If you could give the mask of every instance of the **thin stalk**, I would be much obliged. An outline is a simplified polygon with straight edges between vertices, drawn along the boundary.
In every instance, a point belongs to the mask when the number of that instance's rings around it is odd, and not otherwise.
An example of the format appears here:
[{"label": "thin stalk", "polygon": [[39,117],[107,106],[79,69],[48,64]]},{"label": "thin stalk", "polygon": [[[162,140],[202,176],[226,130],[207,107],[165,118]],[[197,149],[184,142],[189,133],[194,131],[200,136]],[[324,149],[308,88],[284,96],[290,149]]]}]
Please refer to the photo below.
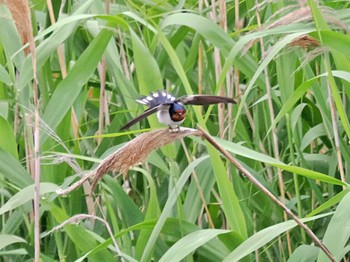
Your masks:
[{"label": "thin stalk", "polygon": [[[337,124],[337,119],[336,110],[332,93],[331,87],[329,82],[327,82],[328,96],[329,101],[330,105],[332,124],[333,131],[334,137],[334,139],[336,150],[338,162],[338,169],[340,173],[340,177],[343,182],[346,182],[345,178],[343,162],[340,149],[339,134]],[[346,186],[343,186],[344,191],[346,188]]]},{"label": "thin stalk", "polygon": [[[288,136],[288,140],[290,151],[290,155],[291,161],[293,166],[296,166],[296,163],[294,153],[294,148],[293,133],[291,129],[290,118],[289,114],[286,114],[286,120]],[[300,192],[298,180],[298,176],[294,173],[293,172],[293,176],[295,191],[295,193],[297,201],[297,205],[298,215],[301,216],[302,216],[302,210]],[[301,234],[304,244],[306,241],[306,237],[305,233],[301,228]]]},{"label": "thin stalk", "polygon": [[[110,125],[110,118],[108,110],[108,100],[106,95],[105,84],[104,82],[104,100],[103,99],[104,107],[104,118],[105,124],[106,126]],[[107,0],[105,3],[105,10],[108,15],[110,12],[110,0]],[[104,69],[105,73],[104,80],[105,83],[106,81],[106,64],[105,64]],[[107,60],[104,57],[102,61],[103,62],[103,60]],[[106,61],[105,62],[103,63],[106,63]]]},{"label": "thin stalk", "polygon": [[[98,66],[98,71],[100,79],[100,93],[99,120],[99,124],[97,133],[98,135],[97,142],[99,145],[102,140],[101,136],[103,133],[103,127],[105,126],[106,122],[104,116],[108,115],[108,104],[106,100],[106,92],[105,88],[106,84],[106,59],[107,58],[103,57],[101,62]],[[110,5],[109,4],[109,0],[106,0],[105,5],[105,10],[106,14],[109,14]]]},{"label": "thin stalk", "polygon": [[[106,94],[106,69],[107,65],[106,58],[103,58],[102,61],[102,67],[104,71],[103,74],[104,74],[103,79],[103,99],[101,99],[103,104],[104,120],[104,124],[107,126],[109,126],[111,122],[108,111],[108,100]],[[105,4],[105,8],[106,14],[109,14],[110,12],[110,0],[106,0]],[[101,86],[102,88],[102,83]],[[102,90],[101,91],[102,93]]]},{"label": "thin stalk", "polygon": [[[198,52],[198,94],[202,94],[203,92],[203,46],[201,40],[199,41]],[[201,115],[202,113],[202,107],[199,108]]]},{"label": "thin stalk", "polygon": [[[274,124],[274,118],[275,119],[272,99],[271,92],[271,85],[269,79],[268,68],[266,67],[265,66],[264,71],[265,81],[267,93],[267,97],[268,105],[270,113],[270,120],[273,126],[272,129],[273,144],[274,156],[277,160],[280,160],[278,141],[277,130]],[[281,168],[277,168],[277,172],[278,176],[280,193],[281,193],[281,198],[284,203],[285,200],[285,193],[284,182]],[[292,253],[291,241],[289,231],[287,231],[287,243],[289,255],[293,254]],[[258,26],[259,29],[261,29],[261,22],[260,17],[259,8],[256,8],[256,14]],[[260,42],[261,54],[263,58],[265,55],[264,43],[263,38],[260,38]],[[287,215],[288,214],[284,213],[284,219],[287,220]],[[258,1],[256,1],[257,6],[258,5]]]},{"label": "thin stalk", "polygon": [[31,158],[31,162],[33,163],[32,167],[34,167],[32,175],[34,176],[34,201],[33,205],[34,213],[34,262],[40,262],[40,164],[41,166],[40,157],[40,130],[39,125],[40,121],[39,108],[39,96],[37,76],[36,55],[36,50],[34,41],[33,30],[31,22],[31,17],[29,5],[28,0],[22,3],[25,11],[25,18],[27,23],[27,32],[29,43],[29,47],[32,58],[33,80],[33,91],[34,113],[34,147],[33,154]]},{"label": "thin stalk", "polygon": [[19,118],[20,113],[18,99],[16,94],[16,98],[14,106],[14,135],[17,135],[19,125],[20,121],[20,116]]},{"label": "thin stalk", "polygon": [[[40,117],[38,108],[36,106],[35,112],[35,116],[34,137],[34,158],[33,156],[34,162],[34,227],[35,257],[34,261],[39,262],[40,258],[40,136],[39,121]],[[34,86],[37,86],[36,79],[34,79]],[[34,70],[33,66],[33,72],[37,72]],[[34,87],[35,90],[38,87]],[[34,54],[33,59],[34,61]],[[37,92],[36,95],[37,97]]]},{"label": "thin stalk", "polygon": [[[233,104],[228,104],[228,140],[231,141],[232,141],[233,135],[233,121],[232,117],[233,113]],[[234,96],[234,88],[238,86],[239,86],[239,70],[235,68],[233,72],[234,76],[234,78],[232,82],[232,85],[228,86],[228,92],[227,96],[233,98]]]},{"label": "thin stalk", "polygon": [[[203,46],[201,40],[199,40],[198,51],[198,94],[202,94],[203,92]],[[198,4],[198,8],[200,13],[202,13],[203,5],[203,0],[200,0]],[[200,113],[202,113],[202,107],[200,107]]]},{"label": "thin stalk", "polygon": [[126,54],[124,47],[122,33],[121,35],[121,31],[118,27],[117,33],[118,31],[118,42],[120,49],[120,54],[121,62],[124,72],[125,75],[128,80],[130,80],[130,73],[131,69],[129,69],[128,64],[128,62]]},{"label": "thin stalk", "polygon": [[[343,162],[341,154],[339,138],[339,134],[337,124],[337,112],[340,119],[344,127],[344,129],[349,138],[349,131],[347,131],[348,120],[342,104],[341,103],[341,98],[338,92],[337,86],[332,74],[329,55],[328,53],[325,53],[324,61],[325,65],[328,75],[327,87],[328,91],[328,97],[330,104],[331,116],[332,120],[332,124],[334,139],[336,150],[338,162],[338,168],[342,182],[346,183],[346,180],[344,170]],[[347,189],[344,185],[342,189]]]},{"label": "thin stalk", "polygon": [[[241,94],[240,87],[240,74],[239,70],[235,66],[233,74],[233,79],[235,92],[233,92],[233,88],[231,89],[230,87],[228,94],[229,98],[235,96],[237,99],[237,104],[240,99]],[[229,116],[228,123],[228,133],[229,131],[228,137],[229,141],[232,141],[233,131],[232,111],[233,105],[229,104],[228,107],[228,118]],[[239,31],[242,27],[242,23],[240,23],[240,17],[239,0],[235,0],[235,31]]]},{"label": "thin stalk", "polygon": [[103,134],[104,122],[104,116],[107,112],[105,107],[106,103],[105,104],[106,96],[105,84],[106,82],[106,59],[102,57],[102,60],[98,67],[98,69],[100,80],[100,100],[99,105],[100,103],[99,110],[99,122],[97,134],[98,134],[97,141],[99,145],[102,139],[101,136]]},{"label": "thin stalk", "polygon": [[[234,70],[235,94],[238,100],[239,99],[241,95],[240,84],[240,74],[238,69],[236,67]],[[235,30],[238,31],[242,29],[242,24],[240,21],[239,2],[240,2],[239,0],[235,0]]]},{"label": "thin stalk", "polygon": [[32,145],[34,144],[33,139],[34,138],[32,126],[32,114],[26,113],[25,112],[24,123],[25,123],[24,130],[25,151],[25,158],[26,166],[28,171],[32,176],[34,180],[34,178],[33,173],[34,175],[34,167],[33,167],[31,159],[34,154],[33,151],[34,146]]},{"label": "thin stalk", "polygon": [[[66,65],[65,60],[64,52],[64,48],[63,44],[61,45],[59,45],[57,49],[57,53],[63,80],[66,77],[67,73]],[[51,0],[47,0],[47,6],[51,23],[53,26],[56,22],[56,20],[55,18],[52,4]]]},{"label": "thin stalk", "polygon": [[[225,126],[224,125],[224,117],[225,117],[224,113],[224,109],[223,105],[218,105],[218,114],[219,132],[219,136],[223,138]],[[214,47],[214,55],[215,71],[216,79],[219,79],[221,68],[220,50],[218,48]],[[214,23],[215,23],[217,19],[216,12],[216,2],[212,1],[211,5],[212,9],[210,13],[210,17]],[[224,94],[224,90],[222,85],[220,88],[219,86],[219,95],[223,96]],[[221,26],[221,21],[220,24]]]},{"label": "thin stalk", "polygon": [[[219,24],[222,29],[227,33],[227,18],[226,1],[224,0],[218,0],[219,6]],[[220,128],[220,136],[223,138],[225,134],[225,125],[224,127],[225,121],[225,104],[219,104],[218,107],[219,124]],[[226,76],[226,86],[228,90],[230,89],[231,85],[231,74],[229,70]],[[219,95],[224,96],[226,95],[225,89],[222,85],[219,91]],[[219,75],[217,76],[217,80],[221,72],[221,59],[219,59],[218,62],[220,65],[220,70],[218,71]],[[231,107],[232,109],[232,104]]]}]

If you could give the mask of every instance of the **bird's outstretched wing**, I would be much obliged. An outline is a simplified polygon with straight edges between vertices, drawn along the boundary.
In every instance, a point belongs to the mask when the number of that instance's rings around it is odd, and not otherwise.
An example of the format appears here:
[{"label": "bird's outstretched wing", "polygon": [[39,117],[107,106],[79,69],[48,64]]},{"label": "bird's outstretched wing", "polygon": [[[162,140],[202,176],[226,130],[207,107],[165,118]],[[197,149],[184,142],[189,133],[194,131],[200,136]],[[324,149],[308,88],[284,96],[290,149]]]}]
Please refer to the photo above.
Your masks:
[{"label": "bird's outstretched wing", "polygon": [[157,92],[150,92],[150,95],[146,96],[141,96],[140,98],[136,99],[136,101],[151,108],[164,104],[173,103],[176,99],[176,97],[175,97],[169,93],[165,92],[167,91],[158,90]]},{"label": "bird's outstretched wing", "polygon": [[154,113],[157,112],[158,108],[159,107],[154,107],[146,110],[140,115],[134,118],[123,126],[121,129],[122,130],[124,130],[130,128],[131,126],[145,118]]},{"label": "bird's outstretched wing", "polygon": [[186,104],[195,105],[206,105],[222,103],[235,103],[235,101],[231,98],[222,96],[206,95],[191,95],[189,96],[184,96],[178,99],[177,101],[178,101],[186,105]]},{"label": "bird's outstretched wing", "polygon": [[129,128],[136,123],[147,117],[156,112],[159,110],[169,107],[169,106],[168,102],[167,104],[161,104],[155,107],[150,108],[146,110],[141,114],[130,121],[124,125],[121,129],[122,130],[128,129]]}]

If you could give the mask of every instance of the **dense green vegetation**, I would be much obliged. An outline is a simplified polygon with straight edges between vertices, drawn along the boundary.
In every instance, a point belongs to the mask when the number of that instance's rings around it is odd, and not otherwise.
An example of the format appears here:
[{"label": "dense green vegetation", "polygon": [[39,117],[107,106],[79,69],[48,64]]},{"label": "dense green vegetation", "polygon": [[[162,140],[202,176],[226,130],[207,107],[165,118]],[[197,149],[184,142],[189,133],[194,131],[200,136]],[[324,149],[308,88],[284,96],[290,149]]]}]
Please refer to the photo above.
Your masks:
[{"label": "dense green vegetation", "polygon": [[[161,88],[179,96],[199,93],[227,95],[236,99],[238,104],[225,106],[188,107],[188,114],[183,126],[196,128],[198,123],[252,175],[268,190],[304,221],[338,261],[349,253],[350,219],[349,203],[350,159],[349,141],[350,135],[349,113],[350,83],[350,3],[346,1],[164,1],[53,1],[29,0],[30,17],[19,1],[0,1],[0,261],[38,261],[39,253],[42,261],[152,261],[253,261],[328,261],[327,256],[302,229],[230,162],[205,141],[197,137],[186,137],[155,151],[140,165],[131,169],[125,177],[111,171],[100,180],[92,195],[89,180],[77,189],[63,196],[56,193],[57,188],[66,188],[95,167],[103,159],[143,132],[161,127],[154,115],[126,131],[119,131],[122,126],[145,109],[133,99]],[[27,44],[33,31],[36,49]]]}]

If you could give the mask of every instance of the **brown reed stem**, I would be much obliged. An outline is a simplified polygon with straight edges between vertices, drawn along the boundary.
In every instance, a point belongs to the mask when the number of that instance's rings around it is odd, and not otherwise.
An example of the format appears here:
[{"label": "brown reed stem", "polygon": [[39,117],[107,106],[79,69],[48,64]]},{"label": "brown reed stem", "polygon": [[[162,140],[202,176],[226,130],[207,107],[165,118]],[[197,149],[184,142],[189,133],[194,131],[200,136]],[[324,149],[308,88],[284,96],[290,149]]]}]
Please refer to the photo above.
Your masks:
[{"label": "brown reed stem", "polygon": [[331,261],[336,261],[333,255],[326,246],[324,246],[320,239],[313,233],[309,227],[305,224],[281,201],[269,191],[246,169],[227,151],[219,144],[201,127],[197,124],[197,129],[202,133],[202,137],[208,141],[232,163],[236,166],[236,168],[246,176],[248,180],[256,186],[266,195],[285,211],[299,226],[305,230],[305,231],[320,248],[321,248]]}]

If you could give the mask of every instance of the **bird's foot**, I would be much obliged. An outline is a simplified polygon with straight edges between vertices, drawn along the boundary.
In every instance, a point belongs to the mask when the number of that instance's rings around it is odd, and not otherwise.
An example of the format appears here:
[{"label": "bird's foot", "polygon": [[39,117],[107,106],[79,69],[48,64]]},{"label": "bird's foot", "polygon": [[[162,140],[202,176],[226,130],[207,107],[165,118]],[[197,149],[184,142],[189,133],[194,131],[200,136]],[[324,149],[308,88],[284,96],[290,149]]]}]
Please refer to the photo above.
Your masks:
[{"label": "bird's foot", "polygon": [[174,127],[170,127],[169,125],[169,132],[172,133],[176,133],[180,131],[180,126]]}]

